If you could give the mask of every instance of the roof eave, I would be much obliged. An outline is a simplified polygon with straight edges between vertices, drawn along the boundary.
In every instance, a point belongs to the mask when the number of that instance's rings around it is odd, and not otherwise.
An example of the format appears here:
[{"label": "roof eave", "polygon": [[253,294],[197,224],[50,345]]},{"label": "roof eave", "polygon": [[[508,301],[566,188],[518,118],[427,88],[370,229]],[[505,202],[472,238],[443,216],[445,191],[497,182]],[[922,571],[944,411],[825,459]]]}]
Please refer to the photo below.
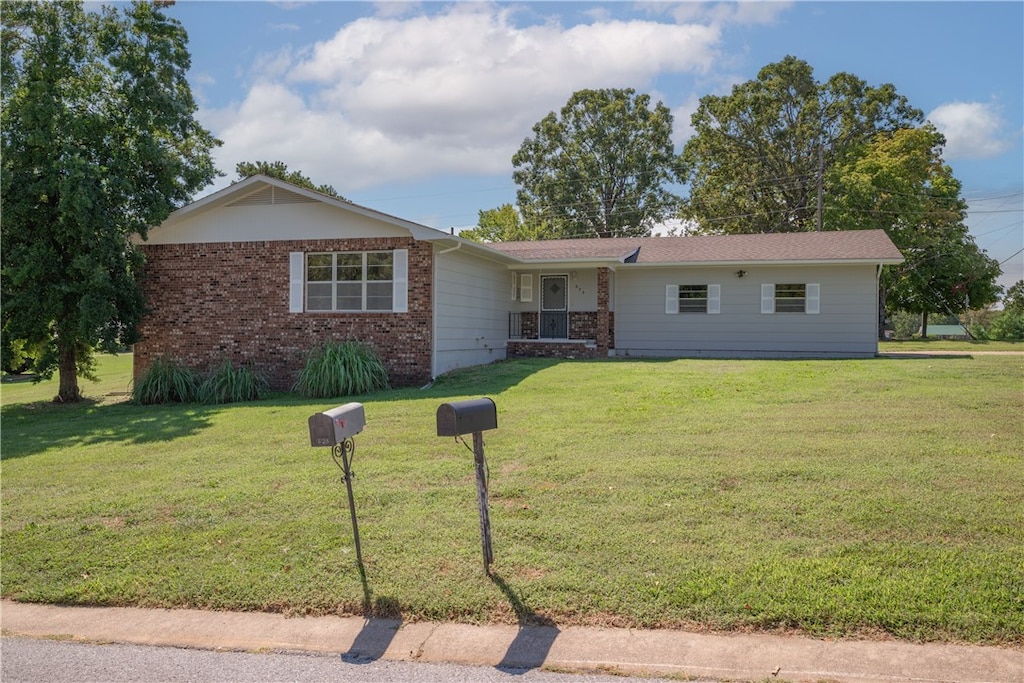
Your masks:
[{"label": "roof eave", "polygon": [[880,258],[823,259],[793,260],[734,260],[645,262],[624,265],[631,267],[723,267],[744,266],[784,266],[835,265],[894,265],[903,262],[904,258],[886,257]]},{"label": "roof eave", "polygon": [[600,259],[590,258],[566,258],[536,259],[517,257],[516,264],[525,267],[541,267],[558,266],[578,268],[597,267],[617,267],[623,263],[622,258],[604,258]]},{"label": "roof eave", "polygon": [[248,190],[251,185],[271,185],[362,216],[382,221],[409,231],[416,240],[431,241],[452,238],[448,233],[347,201],[343,200],[265,175],[253,175],[178,209],[170,214],[160,225],[150,227],[149,232],[167,226],[171,226],[193,214],[217,207],[257,189]]}]

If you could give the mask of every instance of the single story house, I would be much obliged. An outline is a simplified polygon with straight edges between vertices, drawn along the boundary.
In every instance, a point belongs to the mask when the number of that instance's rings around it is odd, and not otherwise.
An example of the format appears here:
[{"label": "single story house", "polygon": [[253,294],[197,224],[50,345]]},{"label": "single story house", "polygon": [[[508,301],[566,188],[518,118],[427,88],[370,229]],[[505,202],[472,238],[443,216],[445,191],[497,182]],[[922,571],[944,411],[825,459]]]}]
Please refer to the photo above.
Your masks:
[{"label": "single story house", "polygon": [[882,230],[757,235],[591,239],[482,244],[264,176],[253,176],[179,209],[139,243],[147,258],[141,282],[149,305],[134,356],[136,378],[158,357],[167,357],[204,371],[226,359],[252,365],[280,389],[289,388],[309,349],[322,340],[360,340],[373,346],[387,365],[393,385],[417,386],[451,370],[518,356],[601,357],[869,357],[877,354],[879,268],[902,261],[901,254]]}]

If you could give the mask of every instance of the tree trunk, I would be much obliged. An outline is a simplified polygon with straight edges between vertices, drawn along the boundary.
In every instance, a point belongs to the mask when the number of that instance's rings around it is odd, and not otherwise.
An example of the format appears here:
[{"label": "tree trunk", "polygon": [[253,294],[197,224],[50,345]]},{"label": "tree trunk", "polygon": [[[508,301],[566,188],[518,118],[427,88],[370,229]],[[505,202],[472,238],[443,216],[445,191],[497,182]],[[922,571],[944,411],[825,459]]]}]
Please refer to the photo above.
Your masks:
[{"label": "tree trunk", "polygon": [[922,313],[921,336],[921,340],[927,339],[927,332],[928,314],[927,310]]},{"label": "tree trunk", "polygon": [[59,347],[59,391],[53,402],[70,403],[81,401],[82,397],[78,384],[77,367],[77,356],[75,346],[71,345]]}]

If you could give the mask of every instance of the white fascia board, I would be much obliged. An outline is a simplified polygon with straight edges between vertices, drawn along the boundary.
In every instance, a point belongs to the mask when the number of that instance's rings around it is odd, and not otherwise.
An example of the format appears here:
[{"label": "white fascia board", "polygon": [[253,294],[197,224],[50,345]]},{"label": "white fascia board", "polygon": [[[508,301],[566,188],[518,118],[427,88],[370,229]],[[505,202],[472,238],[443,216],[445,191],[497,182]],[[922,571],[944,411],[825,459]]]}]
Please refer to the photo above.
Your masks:
[{"label": "white fascia board", "polygon": [[526,271],[531,270],[542,270],[549,269],[553,266],[575,269],[606,267],[613,269],[623,264],[622,260],[617,258],[608,260],[578,259],[566,259],[516,259],[517,269]]},{"label": "white fascia board", "polygon": [[689,261],[642,263],[627,263],[622,266],[627,268],[670,267],[728,267],[751,266],[809,266],[832,265],[891,265],[902,263],[904,259],[881,259],[875,258],[873,259],[828,259],[806,260],[740,260],[718,261]]}]

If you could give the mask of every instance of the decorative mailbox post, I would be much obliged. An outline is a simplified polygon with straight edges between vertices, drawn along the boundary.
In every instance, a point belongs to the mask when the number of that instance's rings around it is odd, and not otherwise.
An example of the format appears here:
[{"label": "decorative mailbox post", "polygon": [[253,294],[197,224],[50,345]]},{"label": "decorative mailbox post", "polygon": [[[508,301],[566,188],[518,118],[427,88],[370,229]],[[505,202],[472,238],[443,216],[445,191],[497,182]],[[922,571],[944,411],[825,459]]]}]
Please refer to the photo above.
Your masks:
[{"label": "decorative mailbox post", "polygon": [[346,484],[358,566],[365,583],[365,572],[361,554],[360,542],[352,486],[353,475],[351,465],[355,446],[353,437],[365,428],[365,412],[362,404],[352,402],[311,416],[308,421],[311,444],[314,447],[332,447],[331,457],[342,472],[342,479]]},{"label": "decorative mailbox post", "polygon": [[473,437],[473,449],[476,473],[484,572],[490,574],[489,567],[493,559],[489,517],[488,494],[488,472],[484,453],[482,432],[497,428],[496,407],[491,398],[481,398],[441,404],[437,410],[437,436],[459,437],[471,433]]}]

